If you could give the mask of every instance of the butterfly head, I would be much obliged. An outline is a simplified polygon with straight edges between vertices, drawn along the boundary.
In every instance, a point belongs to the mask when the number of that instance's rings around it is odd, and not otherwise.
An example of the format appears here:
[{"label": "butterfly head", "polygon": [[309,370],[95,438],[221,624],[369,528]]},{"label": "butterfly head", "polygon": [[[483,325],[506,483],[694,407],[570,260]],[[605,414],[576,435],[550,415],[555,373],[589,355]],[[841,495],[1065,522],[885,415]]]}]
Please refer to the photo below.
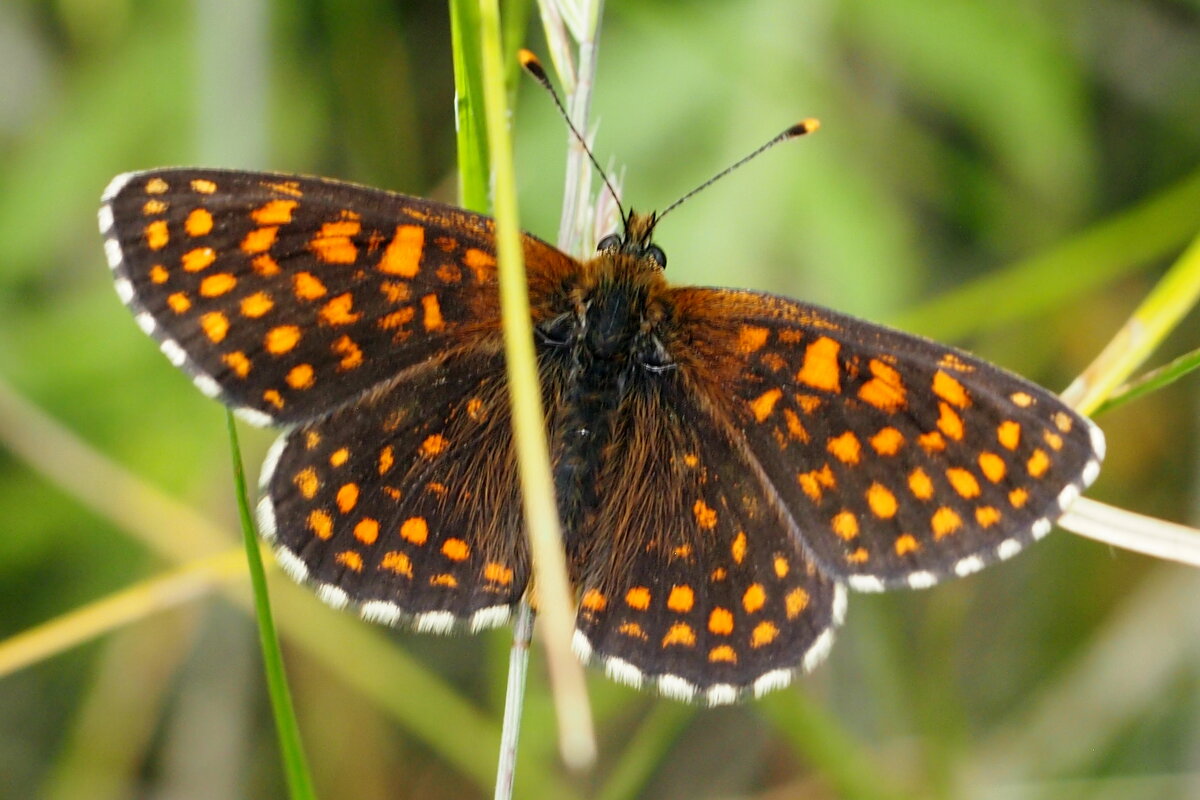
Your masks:
[{"label": "butterfly head", "polygon": [[633,257],[640,265],[649,261],[648,265],[658,271],[664,270],[667,262],[665,252],[652,241],[653,230],[659,218],[655,213],[639,214],[631,210],[624,217],[624,234],[611,233],[600,240],[597,248],[600,253],[619,254]]}]

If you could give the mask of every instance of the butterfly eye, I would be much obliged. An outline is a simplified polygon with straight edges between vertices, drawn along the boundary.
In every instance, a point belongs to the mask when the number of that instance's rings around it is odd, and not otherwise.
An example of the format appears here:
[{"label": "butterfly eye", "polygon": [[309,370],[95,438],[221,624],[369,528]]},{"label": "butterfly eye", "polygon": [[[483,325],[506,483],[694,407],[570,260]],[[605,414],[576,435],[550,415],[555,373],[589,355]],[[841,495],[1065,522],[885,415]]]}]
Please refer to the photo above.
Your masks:
[{"label": "butterfly eye", "polygon": [[657,337],[652,337],[650,341],[640,349],[637,356],[638,362],[648,371],[654,373],[663,373],[675,367],[675,362],[662,343]]},{"label": "butterfly eye", "polygon": [[646,258],[656,263],[660,269],[665,269],[667,262],[666,254],[661,248],[654,244],[650,244],[644,249],[643,253]]},{"label": "butterfly eye", "polygon": [[601,239],[597,247],[597,251],[617,250],[621,247],[622,241],[621,236],[617,234],[609,234]]}]

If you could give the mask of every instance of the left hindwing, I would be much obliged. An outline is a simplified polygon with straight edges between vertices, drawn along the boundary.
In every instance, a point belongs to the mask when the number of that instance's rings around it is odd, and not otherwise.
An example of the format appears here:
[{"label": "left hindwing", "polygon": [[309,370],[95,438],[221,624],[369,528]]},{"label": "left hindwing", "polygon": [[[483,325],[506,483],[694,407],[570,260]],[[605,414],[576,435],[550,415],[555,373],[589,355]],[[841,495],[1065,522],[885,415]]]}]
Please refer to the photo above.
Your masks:
[{"label": "left hindwing", "polygon": [[[1097,475],[1104,448],[1102,432],[1049,391],[957,349],[784,298],[732,290],[682,288],[671,291],[682,336],[674,349],[719,423],[737,431],[761,475],[786,510],[794,534],[825,571],[860,590],[926,586],[951,575],[965,575],[1012,554],[1041,536]],[[704,381],[701,364],[728,365]]]}]

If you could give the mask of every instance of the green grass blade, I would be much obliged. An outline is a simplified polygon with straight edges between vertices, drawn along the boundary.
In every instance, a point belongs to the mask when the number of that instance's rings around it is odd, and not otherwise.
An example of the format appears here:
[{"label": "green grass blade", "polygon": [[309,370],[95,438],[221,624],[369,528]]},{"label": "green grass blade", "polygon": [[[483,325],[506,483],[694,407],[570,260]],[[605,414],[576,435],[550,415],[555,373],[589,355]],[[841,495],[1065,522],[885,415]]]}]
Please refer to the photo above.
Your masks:
[{"label": "green grass blade", "polygon": [[1098,415],[1170,385],[1191,372],[1200,368],[1200,348],[1181,356],[1164,365],[1149,372],[1115,390],[1111,396],[1098,406],[1094,414]]},{"label": "green grass blade", "polygon": [[1200,224],[1200,170],[1168,189],[1042,253],[1020,261],[908,310],[892,321],[896,326],[942,340],[955,340],[986,327],[992,327],[1056,309],[1153,259],[1165,257],[1189,240]]},{"label": "green grass blade", "polygon": [[455,105],[460,203],[466,208],[482,213],[488,210],[488,181],[490,168],[487,144],[483,99],[483,70],[478,43],[480,39],[479,4],[474,0],[450,0],[451,41],[456,95]]},{"label": "green grass blade", "polygon": [[316,797],[303,748],[270,606],[265,574],[257,537],[249,506],[244,473],[234,418],[228,410],[226,416],[230,442],[236,495],[255,603],[255,611],[269,696],[276,727],[286,780],[292,800],[315,800]]}]

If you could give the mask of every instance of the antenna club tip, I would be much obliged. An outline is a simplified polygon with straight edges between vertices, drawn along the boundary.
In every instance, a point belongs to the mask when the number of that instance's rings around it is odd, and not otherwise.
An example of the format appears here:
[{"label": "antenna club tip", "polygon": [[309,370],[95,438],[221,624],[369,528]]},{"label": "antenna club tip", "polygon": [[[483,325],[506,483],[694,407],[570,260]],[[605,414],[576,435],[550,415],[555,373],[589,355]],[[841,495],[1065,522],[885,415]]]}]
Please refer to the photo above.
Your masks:
[{"label": "antenna club tip", "polygon": [[817,131],[820,127],[820,121],[815,118],[807,118],[788,129],[786,134],[789,138],[796,137],[811,133]]},{"label": "antenna club tip", "polygon": [[537,78],[544,81],[548,79],[547,75],[538,58],[532,51],[523,48],[518,51],[517,57],[522,68],[529,72]]}]

